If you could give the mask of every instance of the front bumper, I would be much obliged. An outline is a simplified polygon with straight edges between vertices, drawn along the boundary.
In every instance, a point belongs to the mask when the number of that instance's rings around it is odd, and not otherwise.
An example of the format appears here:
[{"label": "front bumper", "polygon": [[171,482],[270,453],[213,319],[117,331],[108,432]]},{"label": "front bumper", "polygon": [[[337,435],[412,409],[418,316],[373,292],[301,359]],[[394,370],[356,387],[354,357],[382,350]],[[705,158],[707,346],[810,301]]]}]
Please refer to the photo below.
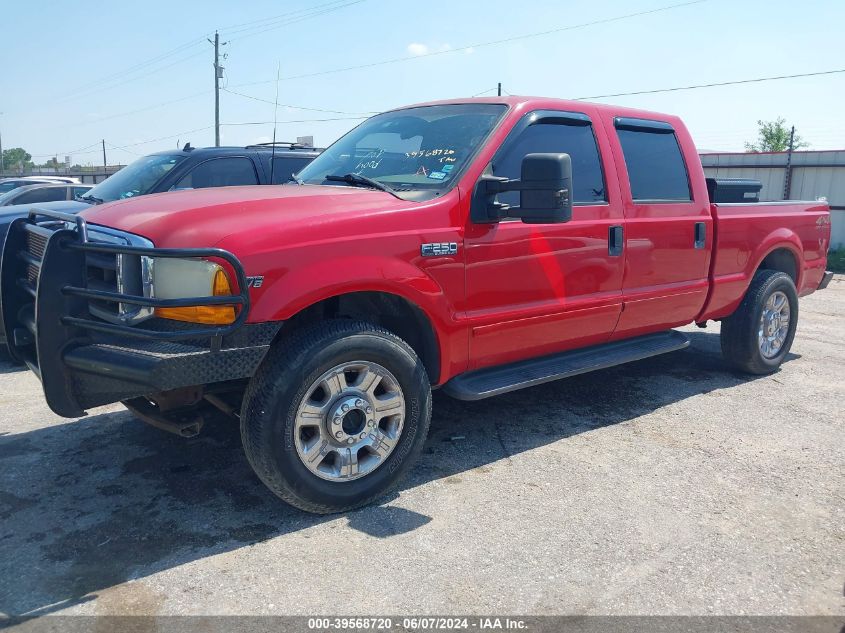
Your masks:
[{"label": "front bumper", "polygon": [[[87,408],[178,388],[247,378],[253,374],[281,325],[272,323],[245,325],[249,309],[248,287],[242,265],[232,254],[220,249],[160,249],[91,241],[83,218],[60,213],[39,211],[38,215],[52,218],[48,223],[36,223],[32,217],[16,220],[10,228],[0,261],[0,282],[3,331],[11,357],[27,364],[40,378],[48,405],[55,413],[67,417],[81,416]],[[165,300],[104,290],[90,279],[91,261],[120,256],[128,257],[203,257],[225,262],[234,273],[240,295]],[[225,326],[201,326],[154,318],[132,326],[107,321],[92,315],[89,303],[143,306],[147,308],[195,305],[236,305],[238,312],[235,322]]]},{"label": "front bumper", "polygon": [[818,287],[819,290],[827,288],[831,280],[833,279],[834,273],[830,271],[826,271],[823,275],[820,283]]}]

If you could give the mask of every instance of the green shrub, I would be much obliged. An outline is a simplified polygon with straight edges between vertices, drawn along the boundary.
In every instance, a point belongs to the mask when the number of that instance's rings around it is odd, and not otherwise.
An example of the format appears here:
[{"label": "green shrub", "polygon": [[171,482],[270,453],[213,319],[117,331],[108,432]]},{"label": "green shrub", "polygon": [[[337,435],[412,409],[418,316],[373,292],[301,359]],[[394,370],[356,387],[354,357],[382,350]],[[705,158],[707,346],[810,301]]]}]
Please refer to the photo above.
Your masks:
[{"label": "green shrub", "polygon": [[845,273],[845,247],[828,251],[827,269],[834,272],[841,273]]}]

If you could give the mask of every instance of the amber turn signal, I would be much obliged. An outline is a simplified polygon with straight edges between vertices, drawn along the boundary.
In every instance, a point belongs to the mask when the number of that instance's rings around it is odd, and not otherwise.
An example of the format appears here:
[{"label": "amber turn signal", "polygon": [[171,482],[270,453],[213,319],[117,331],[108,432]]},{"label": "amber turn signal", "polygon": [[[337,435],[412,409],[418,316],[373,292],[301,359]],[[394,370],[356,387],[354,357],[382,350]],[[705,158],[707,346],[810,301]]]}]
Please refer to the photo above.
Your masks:
[{"label": "amber turn signal", "polygon": [[[236,317],[235,307],[230,305],[218,305],[216,306],[195,306],[175,308],[157,308],[154,313],[158,317],[180,321],[212,325],[225,325],[233,323]],[[224,270],[219,268],[215,273],[212,285],[212,296],[228,296],[233,294],[230,282]]]}]

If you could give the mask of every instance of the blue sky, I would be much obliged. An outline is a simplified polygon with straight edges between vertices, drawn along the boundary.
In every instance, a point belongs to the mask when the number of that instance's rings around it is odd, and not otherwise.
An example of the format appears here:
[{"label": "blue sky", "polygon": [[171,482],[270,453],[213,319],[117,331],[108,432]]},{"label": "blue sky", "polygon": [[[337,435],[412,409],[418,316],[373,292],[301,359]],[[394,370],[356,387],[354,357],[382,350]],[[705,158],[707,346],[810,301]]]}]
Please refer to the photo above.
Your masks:
[{"label": "blue sky", "polygon": [[[224,86],[260,100],[221,93],[221,122],[235,124],[273,121],[276,70],[280,63],[279,102],[311,109],[278,107],[278,140],[313,134],[318,145],[326,145],[357,123],[352,117],[409,103],[489,92],[501,81],[505,92],[571,98],[845,68],[841,38],[845,1],[708,0],[667,10],[494,45],[477,44],[659,9],[685,0],[571,1],[438,0],[352,0],[232,1],[54,2],[5,2],[3,9],[4,70],[0,76],[0,130],[4,147],[23,146],[41,163],[50,155],[72,153],[73,162],[100,164],[99,139],[106,139],[110,162],[128,162],[140,155],[189,141],[195,146],[213,144],[213,87],[212,48],[204,39],[219,28],[226,53]],[[739,150],[755,136],[756,120],[784,116],[815,149],[845,148],[845,73],[697,90],[605,98],[597,101],[674,113],[684,117],[700,149]],[[272,123],[223,126],[222,144],[243,144],[271,139]],[[324,74],[315,73],[402,58],[406,61]]]}]

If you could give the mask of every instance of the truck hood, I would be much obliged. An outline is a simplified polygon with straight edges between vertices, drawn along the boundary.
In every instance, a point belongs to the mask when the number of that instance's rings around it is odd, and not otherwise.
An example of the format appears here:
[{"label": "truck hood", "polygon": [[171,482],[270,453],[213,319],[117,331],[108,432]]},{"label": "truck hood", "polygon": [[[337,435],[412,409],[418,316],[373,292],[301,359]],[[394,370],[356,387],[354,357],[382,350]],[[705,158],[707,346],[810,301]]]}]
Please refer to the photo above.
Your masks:
[{"label": "truck hood", "polygon": [[256,239],[282,235],[287,239],[300,239],[305,235],[329,238],[335,233],[344,234],[342,225],[353,218],[415,207],[418,203],[401,200],[385,192],[345,186],[292,185],[213,188],[148,195],[95,206],[80,213],[89,223],[103,225],[145,237],[159,247],[182,248],[217,246],[228,236],[249,234]]},{"label": "truck hood", "polygon": [[79,211],[91,208],[91,205],[83,202],[73,201],[59,201],[55,202],[50,202],[34,204],[29,204],[11,205],[0,207],[0,221],[10,221],[17,217],[23,217],[27,216],[30,210],[35,207],[68,213],[78,213]]}]

